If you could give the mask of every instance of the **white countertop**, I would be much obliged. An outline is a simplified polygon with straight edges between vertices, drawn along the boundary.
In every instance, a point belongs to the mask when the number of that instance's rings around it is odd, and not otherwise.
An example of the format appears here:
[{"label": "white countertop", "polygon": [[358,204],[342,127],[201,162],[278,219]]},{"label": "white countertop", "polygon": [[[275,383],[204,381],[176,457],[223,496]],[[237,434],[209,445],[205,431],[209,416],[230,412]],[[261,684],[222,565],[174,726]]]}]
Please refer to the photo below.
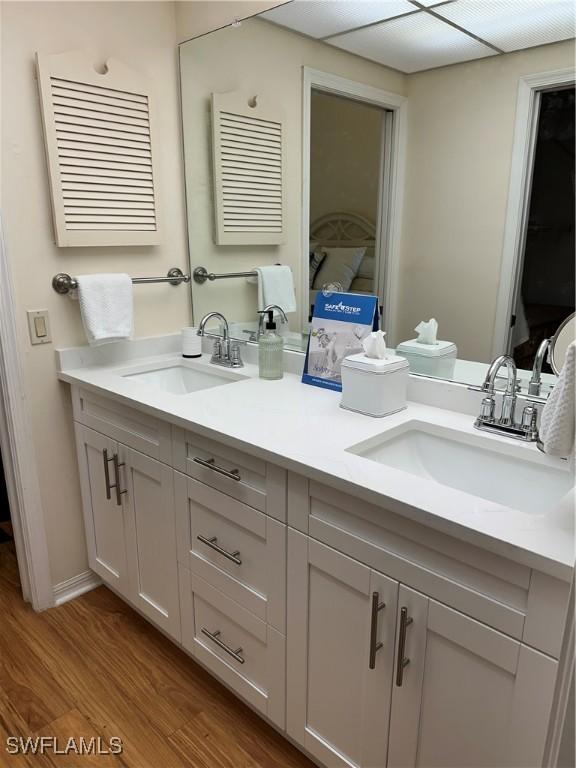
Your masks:
[{"label": "white countertop", "polygon": [[[564,580],[570,580],[574,563],[574,530],[573,493],[565,496],[559,508],[537,515],[514,510],[408,473],[385,466],[348,452],[347,448],[408,421],[417,420],[450,428],[467,435],[477,435],[471,415],[413,402],[402,412],[379,420],[340,409],[340,394],[302,384],[298,375],[287,374],[280,381],[265,381],[257,378],[257,369],[251,364],[238,372],[247,378],[234,383],[183,395],[170,394],[136,379],[122,377],[122,373],[172,361],[179,365],[183,359],[173,353],[143,358],[133,357],[130,362],[69,367],[90,361],[90,355],[60,353],[60,379],[71,384],[82,385],[177,425],[225,443],[356,496],[361,499],[428,526]],[[482,433],[486,440],[509,445],[540,463],[558,466],[559,460],[544,456],[536,447],[498,436]],[[214,370],[204,355],[201,363]]]}]

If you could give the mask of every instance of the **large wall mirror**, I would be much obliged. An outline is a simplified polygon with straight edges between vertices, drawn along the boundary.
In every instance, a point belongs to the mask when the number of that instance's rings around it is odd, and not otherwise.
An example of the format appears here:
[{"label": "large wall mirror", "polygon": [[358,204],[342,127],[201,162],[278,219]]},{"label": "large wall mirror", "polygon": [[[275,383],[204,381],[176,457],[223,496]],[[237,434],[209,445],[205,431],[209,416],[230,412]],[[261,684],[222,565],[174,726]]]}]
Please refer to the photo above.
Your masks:
[{"label": "large wall mirror", "polygon": [[462,0],[416,2],[399,0],[366,3],[294,2],[180,45],[183,130],[190,258],[198,280],[192,283],[195,322],[212,309],[225,313],[235,337],[251,342],[258,332],[259,291],[254,269],[280,263],[291,268],[297,305],[281,328],[288,348],[305,352],[310,314],[318,291],[337,290],[376,294],[390,347],[416,338],[415,326],[435,317],[444,354],[410,359],[412,372],[480,385],[491,360],[503,352],[515,357],[523,390],[528,391],[534,368],[543,372],[537,387],[532,380],[531,394],[546,396],[555,380],[545,345],[574,312],[574,21],[568,3],[555,2],[554,24],[541,3],[519,2],[494,11],[490,3]]}]

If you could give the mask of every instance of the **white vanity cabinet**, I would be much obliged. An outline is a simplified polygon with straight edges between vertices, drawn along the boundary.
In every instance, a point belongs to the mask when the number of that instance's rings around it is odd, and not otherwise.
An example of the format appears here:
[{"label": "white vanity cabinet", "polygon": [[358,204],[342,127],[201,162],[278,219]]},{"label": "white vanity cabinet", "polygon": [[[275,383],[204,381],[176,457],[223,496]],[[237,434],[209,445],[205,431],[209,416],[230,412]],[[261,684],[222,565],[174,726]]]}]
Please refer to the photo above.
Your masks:
[{"label": "white vanity cabinet", "polygon": [[[172,470],[169,466],[76,420],[75,430],[89,562],[91,568],[107,583],[174,639],[180,639],[180,615],[176,553],[176,536]],[[152,435],[155,421],[142,415],[132,418],[131,409],[119,409],[117,405],[85,392],[75,399],[75,415],[91,423],[98,416],[97,426],[105,429],[109,418],[111,425],[107,431],[123,438],[126,442],[149,448],[150,442],[144,440],[141,425],[146,425]],[[83,406],[80,412],[76,407],[80,402]]]},{"label": "white vanity cabinet", "polygon": [[553,659],[366,566],[296,531],[289,532],[288,647],[287,733],[326,766],[358,768],[413,767],[466,768],[541,765],[558,663]]},{"label": "white vanity cabinet", "polygon": [[76,437],[90,567],[111,587],[278,727],[285,728],[286,562],[286,471],[211,440],[189,433],[88,390],[73,388]]},{"label": "white vanity cabinet", "polygon": [[[559,648],[568,596],[567,585],[556,581],[554,602],[547,599],[542,584],[551,585],[548,577],[398,517],[341,492],[297,475],[289,475],[288,516],[290,527],[288,540],[287,733],[326,766],[358,768],[414,767],[473,768],[536,767],[542,763],[558,662],[551,654]],[[541,644],[547,653],[521,642],[526,636]],[[533,628],[548,620],[550,631],[538,634]]]},{"label": "white vanity cabinet", "polygon": [[480,546],[463,541],[343,491],[290,472],[229,445],[201,436],[79,387],[73,387],[74,416],[90,567],[111,587],[182,646],[203,665],[326,768],[479,768],[535,768],[542,764],[570,585]]}]

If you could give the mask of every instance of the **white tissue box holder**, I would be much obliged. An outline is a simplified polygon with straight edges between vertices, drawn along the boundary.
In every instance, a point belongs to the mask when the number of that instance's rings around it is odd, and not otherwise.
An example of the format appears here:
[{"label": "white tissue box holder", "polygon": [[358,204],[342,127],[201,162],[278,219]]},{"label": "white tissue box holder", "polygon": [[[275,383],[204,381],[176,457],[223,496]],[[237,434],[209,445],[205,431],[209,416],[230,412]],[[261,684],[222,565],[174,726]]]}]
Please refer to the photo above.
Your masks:
[{"label": "white tissue box holder", "polygon": [[448,378],[453,377],[457,355],[457,348],[455,344],[449,341],[439,341],[435,344],[423,344],[415,339],[400,343],[396,348],[396,353],[406,358],[410,366],[410,372],[431,377]]},{"label": "white tissue box holder", "polygon": [[341,364],[342,392],[341,408],[380,418],[401,411],[407,407],[407,390],[409,367],[407,360],[397,355],[391,355],[385,359],[375,359],[366,357],[364,352],[346,357]]}]

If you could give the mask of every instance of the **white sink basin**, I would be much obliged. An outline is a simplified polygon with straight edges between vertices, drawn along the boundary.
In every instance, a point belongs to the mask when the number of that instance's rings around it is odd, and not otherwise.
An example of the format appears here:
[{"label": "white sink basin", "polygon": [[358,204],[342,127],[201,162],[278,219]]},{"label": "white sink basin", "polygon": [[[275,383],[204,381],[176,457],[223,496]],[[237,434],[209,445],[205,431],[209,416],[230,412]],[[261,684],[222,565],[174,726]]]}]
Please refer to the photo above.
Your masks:
[{"label": "white sink basin", "polygon": [[526,513],[540,515],[556,507],[564,495],[572,489],[574,482],[568,467],[552,466],[548,458],[519,445],[504,443],[422,422],[412,421],[347,449],[350,452],[375,462],[437,483]]},{"label": "white sink basin", "polygon": [[224,369],[207,370],[206,367],[196,367],[174,363],[167,366],[153,368],[141,371],[123,374],[123,378],[134,379],[171,394],[186,394],[235,382],[243,379],[243,376]]}]

